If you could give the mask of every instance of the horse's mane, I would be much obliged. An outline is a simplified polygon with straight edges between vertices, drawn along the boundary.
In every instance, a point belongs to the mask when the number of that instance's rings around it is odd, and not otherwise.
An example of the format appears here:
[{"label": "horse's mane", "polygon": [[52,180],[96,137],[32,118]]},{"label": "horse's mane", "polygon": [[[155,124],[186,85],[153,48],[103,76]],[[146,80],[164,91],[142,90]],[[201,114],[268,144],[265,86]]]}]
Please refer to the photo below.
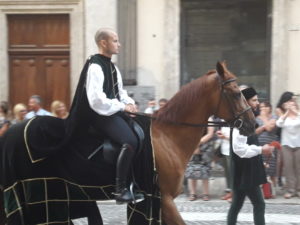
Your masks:
[{"label": "horse's mane", "polygon": [[194,105],[194,103],[200,100],[198,99],[205,96],[204,94],[206,90],[206,84],[208,80],[208,76],[216,73],[216,71],[211,69],[208,73],[187,84],[183,86],[182,87],[163,107],[156,112],[155,111],[154,117],[158,119],[157,120],[166,122],[170,122],[170,121],[174,122],[178,122],[181,117],[182,119],[182,115]]}]

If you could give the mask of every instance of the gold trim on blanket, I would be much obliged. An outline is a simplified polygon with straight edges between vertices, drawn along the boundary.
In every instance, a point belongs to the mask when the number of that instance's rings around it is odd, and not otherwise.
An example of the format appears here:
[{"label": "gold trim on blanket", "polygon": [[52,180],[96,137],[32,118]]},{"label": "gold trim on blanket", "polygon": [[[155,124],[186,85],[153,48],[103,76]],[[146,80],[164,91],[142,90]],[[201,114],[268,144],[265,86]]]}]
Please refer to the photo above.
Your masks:
[{"label": "gold trim on blanket", "polygon": [[27,134],[27,130],[30,124],[36,117],[33,117],[33,118],[29,120],[24,129],[24,139],[26,148],[30,159],[32,163],[36,163],[41,161],[45,159],[46,158],[34,159],[33,157],[28,144]]}]

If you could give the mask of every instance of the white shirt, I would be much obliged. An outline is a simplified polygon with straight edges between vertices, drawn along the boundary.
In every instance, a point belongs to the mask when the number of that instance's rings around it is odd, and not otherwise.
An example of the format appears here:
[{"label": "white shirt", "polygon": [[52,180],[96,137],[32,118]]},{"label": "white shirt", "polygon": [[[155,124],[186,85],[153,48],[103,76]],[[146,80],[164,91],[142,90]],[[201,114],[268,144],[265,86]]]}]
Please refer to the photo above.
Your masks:
[{"label": "white shirt", "polygon": [[36,112],[32,111],[28,112],[25,116],[25,119],[30,119],[34,117],[35,116],[51,116],[53,115],[49,112],[43,109],[40,109]]},{"label": "white shirt", "polygon": [[287,117],[284,121],[281,117],[276,121],[276,125],[281,128],[282,128],[281,133],[281,144],[284,145],[294,148],[296,147],[300,147],[300,114],[298,114],[298,116],[294,119]]},{"label": "white shirt", "polygon": [[230,143],[229,139],[230,135],[230,128],[228,127],[222,127],[221,130],[222,134],[226,137],[225,139],[221,139],[221,153],[224,155],[229,156],[230,154]]},{"label": "white shirt", "polygon": [[233,149],[234,153],[238,155],[241,158],[251,158],[258,155],[262,153],[262,146],[252,145],[248,145],[247,142],[247,137],[240,134],[238,130],[239,129],[234,128],[233,133]]},{"label": "white shirt", "polygon": [[123,89],[123,84],[121,74],[119,70],[115,65],[117,72],[117,78],[120,101],[117,98],[113,99],[109,99],[103,91],[104,75],[103,71],[100,65],[96,64],[91,64],[88,69],[86,87],[88,101],[91,108],[97,113],[101,115],[108,116],[112,115],[119,111],[123,111],[125,108],[125,104],[135,104],[134,100],[128,96],[127,91]]}]

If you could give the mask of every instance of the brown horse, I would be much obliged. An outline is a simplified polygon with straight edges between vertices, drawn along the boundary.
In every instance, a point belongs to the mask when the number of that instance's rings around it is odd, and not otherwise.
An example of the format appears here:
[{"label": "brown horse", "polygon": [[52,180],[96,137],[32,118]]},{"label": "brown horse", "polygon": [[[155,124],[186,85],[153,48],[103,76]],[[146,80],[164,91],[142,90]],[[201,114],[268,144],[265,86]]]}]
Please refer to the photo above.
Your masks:
[{"label": "brown horse", "polygon": [[185,168],[197,145],[204,132],[205,127],[189,126],[189,124],[205,124],[210,116],[214,115],[225,120],[233,125],[239,118],[239,127],[241,134],[248,135],[254,132],[255,119],[253,114],[241,93],[237,84],[235,75],[227,70],[225,63],[218,63],[216,71],[210,71],[205,75],[190,83],[185,86],[160,110],[155,115],[158,119],[153,121],[151,129],[152,135],[152,142],[155,154],[156,167],[159,175],[159,183],[162,199],[162,218],[164,222],[169,225],[181,225],[185,224],[174,203],[174,199],[181,193]]},{"label": "brown horse", "polygon": [[[52,221],[61,221],[61,224],[70,224],[70,218],[88,217],[91,225],[103,223],[95,201],[113,198],[112,194],[114,182],[114,167],[103,162],[86,159],[80,150],[84,150],[84,154],[89,149],[93,150],[98,146],[99,138],[91,138],[88,132],[84,132],[86,136],[81,133],[77,141],[60,153],[33,163],[31,157],[27,139],[28,135],[39,135],[45,126],[47,131],[53,128],[55,136],[51,139],[47,139],[48,135],[44,135],[40,138],[35,138],[43,144],[51,146],[52,142],[57,141],[64,133],[60,134],[58,130],[63,130],[64,122],[52,117],[39,117],[31,121],[22,123],[10,128],[2,142],[0,138],[1,164],[0,183],[4,185],[6,200],[6,212],[8,216],[8,224],[36,224],[45,219]],[[155,164],[158,174],[159,187],[161,192],[162,214],[164,223],[170,225],[185,224],[177,210],[173,201],[181,192],[183,177],[186,165],[204,132],[204,126],[211,114],[224,119],[233,126],[238,126],[242,134],[248,135],[254,132],[254,116],[242,95],[236,82],[236,77],[228,71],[224,63],[217,63],[217,71],[212,71],[182,88],[163,108],[154,115],[157,119],[153,120],[151,126],[152,145],[155,153]],[[148,224],[150,220],[155,224],[160,224],[160,221],[155,221],[147,217],[145,222],[141,223],[130,220],[129,224]],[[155,218],[159,218],[159,213],[153,213],[156,205],[151,203],[151,214],[155,214]],[[34,120],[39,130],[26,131],[34,126]],[[31,187],[35,191],[35,195],[31,195]],[[147,182],[140,182],[141,186],[145,186]],[[147,197],[141,204],[147,202]],[[145,156],[144,160],[150,159]],[[149,125],[147,129],[149,134]]]}]

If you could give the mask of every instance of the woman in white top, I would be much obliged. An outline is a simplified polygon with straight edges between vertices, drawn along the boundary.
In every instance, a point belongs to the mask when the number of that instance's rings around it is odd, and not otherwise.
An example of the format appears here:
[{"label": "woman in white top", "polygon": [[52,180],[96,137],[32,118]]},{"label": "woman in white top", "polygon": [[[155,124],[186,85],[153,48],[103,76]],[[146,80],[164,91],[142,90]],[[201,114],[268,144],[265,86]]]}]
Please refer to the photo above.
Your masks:
[{"label": "woman in white top", "polygon": [[292,92],[284,92],[281,97],[278,105],[281,111],[281,115],[277,121],[276,120],[276,125],[281,128],[281,142],[283,154],[283,169],[285,174],[287,191],[284,196],[286,198],[290,198],[297,195],[300,197],[300,131],[300,116],[299,107]]},{"label": "woman in white top", "polygon": [[222,127],[220,131],[219,129],[216,133],[221,140],[221,153],[224,157],[223,158],[223,163],[226,181],[226,188],[225,190],[226,194],[220,198],[223,200],[229,200],[230,202],[232,195],[231,188],[231,183],[230,164],[231,159],[230,158],[230,143],[229,139],[230,135],[230,128],[228,127]]}]

